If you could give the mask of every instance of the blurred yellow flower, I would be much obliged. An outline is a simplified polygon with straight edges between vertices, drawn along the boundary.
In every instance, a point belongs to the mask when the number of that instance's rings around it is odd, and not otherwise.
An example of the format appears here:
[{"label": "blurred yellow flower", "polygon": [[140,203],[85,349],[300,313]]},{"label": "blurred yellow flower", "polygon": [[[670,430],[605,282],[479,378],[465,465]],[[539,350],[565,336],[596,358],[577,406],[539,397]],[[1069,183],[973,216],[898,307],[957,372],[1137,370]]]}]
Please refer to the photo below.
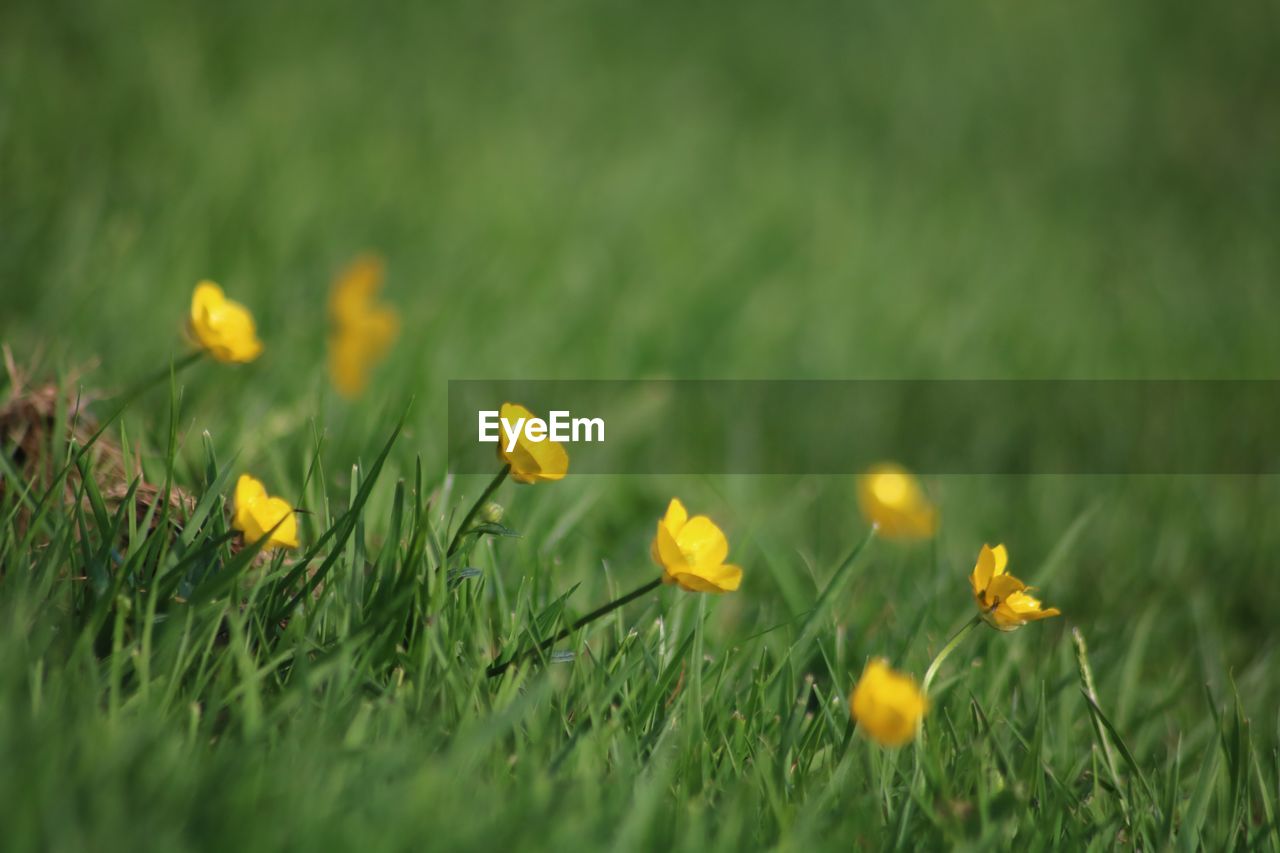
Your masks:
[{"label": "blurred yellow flower", "polygon": [[1008,560],[1006,546],[998,545],[994,549],[984,544],[970,579],[976,603],[984,620],[993,627],[1003,631],[1013,631],[1029,622],[1060,615],[1060,611],[1055,608],[1042,609],[1041,602],[1030,594],[1030,588],[1017,578],[1005,572]]},{"label": "blurred yellow flower", "polygon": [[[518,482],[527,484],[564,479],[569,467],[569,457],[562,444],[546,438],[537,442],[530,439],[521,428],[514,449],[508,451],[506,441],[498,441],[498,456],[510,466],[510,476]],[[509,424],[526,424],[537,417],[524,406],[508,402],[501,406],[499,418]]]},{"label": "blurred yellow flower", "polygon": [[867,664],[850,697],[850,709],[853,718],[865,734],[885,746],[901,746],[913,740],[928,709],[928,700],[911,677],[892,669],[886,660],[874,657]]},{"label": "blurred yellow flower", "polygon": [[263,484],[248,474],[242,474],[238,479],[235,491],[232,527],[243,532],[246,544],[252,544],[269,535],[265,550],[279,547],[298,548],[297,527],[293,508],[282,498],[269,496]]},{"label": "blurred yellow flower", "polygon": [[385,269],[382,259],[374,255],[362,255],[343,271],[334,282],[329,299],[329,311],[332,329],[329,340],[329,364],[331,379],[338,392],[349,399],[359,396],[367,385],[369,372],[386,354],[399,334],[399,318],[392,308],[374,303],[382,284]]},{"label": "blurred yellow flower", "polygon": [[664,572],[663,582],[677,584],[683,589],[695,592],[725,592],[739,589],[743,570],[738,566],[724,563],[728,553],[728,541],[721,529],[705,515],[689,517],[684,505],[673,497],[663,519],[658,522],[656,534],[651,544],[651,555]]},{"label": "blurred yellow flower", "polygon": [[868,521],[875,525],[879,534],[888,539],[918,539],[932,537],[937,529],[937,510],[926,496],[918,480],[904,468],[893,463],[882,463],[871,468],[858,478],[858,499],[861,511]]},{"label": "blurred yellow flower", "polygon": [[212,281],[200,281],[194,290],[188,327],[196,342],[216,360],[228,363],[245,363],[253,361],[261,354],[263,347],[257,336],[254,320],[249,310],[239,302],[227,299],[222,289]]}]

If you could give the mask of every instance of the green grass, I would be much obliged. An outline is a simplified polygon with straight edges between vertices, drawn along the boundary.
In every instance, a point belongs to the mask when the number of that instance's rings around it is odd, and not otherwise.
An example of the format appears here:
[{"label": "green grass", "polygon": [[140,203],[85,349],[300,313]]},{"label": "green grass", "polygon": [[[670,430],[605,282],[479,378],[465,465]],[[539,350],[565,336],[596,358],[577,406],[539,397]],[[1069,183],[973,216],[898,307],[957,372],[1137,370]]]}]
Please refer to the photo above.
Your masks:
[{"label": "green grass", "polygon": [[[36,377],[91,395],[90,416],[107,419],[119,392],[182,356],[181,323],[194,281],[212,277],[255,310],[268,351],[244,369],[200,361],[138,395],[101,437],[127,458],[123,481],[98,453],[53,478],[77,452],[63,421],[43,441],[47,475],[29,483],[6,446],[0,476],[0,828],[5,849],[656,847],[686,849],[901,847],[1280,849],[1280,677],[1276,676],[1280,483],[1273,477],[928,477],[945,520],[935,543],[906,547],[874,539],[846,566],[866,532],[845,477],[583,477],[496,493],[518,538],[485,538],[448,566],[442,549],[488,478],[448,476],[442,415],[448,378],[1273,377],[1278,359],[1280,164],[1280,18],[1274,5],[1105,4],[744,4],[389,4],[376,12],[335,3],[186,6],[129,0],[119,4],[15,2],[0,10],[0,336]],[[982,542],[1007,542],[1015,570],[1066,615],[1007,635],[975,631],[942,668],[922,740],[887,752],[851,730],[846,697],[867,656],[883,655],[917,676],[972,612],[966,577]],[[672,494],[723,524],[746,575],[741,592],[709,599],[665,587],[557,645],[572,661],[523,664],[499,680],[483,674],[493,658],[654,577],[648,538]],[[363,401],[344,404],[326,387],[323,300],[333,272],[364,248],[381,250],[406,331]],[[235,550],[225,511],[236,476],[249,470],[301,508],[302,550],[261,562]],[[143,509],[109,489],[136,479],[193,495],[196,518]],[[1073,628],[1087,641],[1094,700],[1086,699]]]}]

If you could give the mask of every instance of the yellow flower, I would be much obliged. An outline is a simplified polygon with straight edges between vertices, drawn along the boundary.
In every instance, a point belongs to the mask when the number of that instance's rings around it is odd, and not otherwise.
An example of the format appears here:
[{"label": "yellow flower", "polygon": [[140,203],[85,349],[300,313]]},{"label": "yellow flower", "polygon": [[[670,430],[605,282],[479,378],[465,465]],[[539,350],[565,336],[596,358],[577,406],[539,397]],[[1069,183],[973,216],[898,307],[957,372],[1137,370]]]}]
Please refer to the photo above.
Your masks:
[{"label": "yellow flower", "polygon": [[720,593],[738,589],[743,573],[739,566],[723,563],[728,553],[728,541],[721,529],[706,516],[689,517],[684,505],[673,497],[663,519],[658,522],[656,534],[651,544],[651,555],[664,572],[663,582],[676,584],[687,591]]},{"label": "yellow flower", "polygon": [[333,283],[329,300],[330,317],[337,323],[343,323],[355,318],[359,318],[373,301],[381,287],[385,271],[385,264],[379,256],[372,254],[365,254],[359,256],[340,273]]},{"label": "yellow flower", "polygon": [[282,498],[269,496],[261,482],[247,474],[241,474],[236,485],[232,527],[242,532],[246,543],[251,544],[269,535],[269,539],[263,549],[269,550],[277,547],[298,548],[297,527],[292,507]]},{"label": "yellow flower", "polygon": [[350,398],[357,397],[365,390],[370,370],[382,359],[399,334],[399,318],[392,308],[375,304],[374,300],[382,285],[384,265],[381,259],[371,254],[356,259],[335,281],[329,298],[329,308],[332,330],[329,340],[329,365],[332,382],[341,395]]},{"label": "yellow flower", "polygon": [[861,731],[884,746],[901,746],[913,740],[928,709],[928,700],[911,677],[892,669],[886,660],[874,657],[867,664],[850,697],[850,711]]},{"label": "yellow flower", "polygon": [[[531,441],[522,427],[513,451],[508,452],[506,435],[501,436],[498,446],[498,456],[510,465],[510,476],[519,483],[532,484],[544,481],[556,481],[564,478],[568,471],[569,457],[562,445],[547,438],[540,441]],[[500,420],[514,427],[523,419],[524,425],[537,416],[520,404],[504,403],[500,410]]]},{"label": "yellow flower", "polygon": [[253,361],[261,354],[263,347],[257,336],[254,320],[249,310],[240,303],[226,298],[222,289],[212,281],[200,281],[194,290],[188,328],[198,344],[218,361],[229,363],[245,363]]},{"label": "yellow flower", "polygon": [[858,478],[858,500],[863,515],[876,526],[879,534],[888,539],[918,539],[932,537],[937,529],[937,510],[926,496],[918,480],[905,469],[893,463],[882,463],[871,468]]},{"label": "yellow flower", "polygon": [[1060,611],[1055,608],[1042,609],[1041,602],[1030,594],[1030,588],[1017,578],[1006,573],[1008,558],[1006,549],[1002,544],[993,548],[984,544],[970,579],[976,603],[984,620],[993,627],[1003,631],[1012,631],[1029,622],[1060,615]]}]

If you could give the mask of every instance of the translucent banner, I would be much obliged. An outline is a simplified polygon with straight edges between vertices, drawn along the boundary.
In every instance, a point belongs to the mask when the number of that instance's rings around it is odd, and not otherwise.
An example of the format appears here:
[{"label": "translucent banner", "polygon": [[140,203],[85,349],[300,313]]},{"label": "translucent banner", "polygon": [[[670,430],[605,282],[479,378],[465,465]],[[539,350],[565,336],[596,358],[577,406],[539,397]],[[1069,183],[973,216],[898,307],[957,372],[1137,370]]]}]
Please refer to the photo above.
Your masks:
[{"label": "translucent banner", "polygon": [[[954,474],[1280,474],[1280,382],[1263,380],[1198,380],[906,381],[850,380],[824,381],[634,380],[616,381],[462,380],[449,383],[448,438],[450,469],[457,473],[492,473],[499,450],[521,441],[559,441],[569,454],[573,474],[853,474],[888,458],[921,473]],[[527,407],[529,417],[502,419],[504,402]]]}]

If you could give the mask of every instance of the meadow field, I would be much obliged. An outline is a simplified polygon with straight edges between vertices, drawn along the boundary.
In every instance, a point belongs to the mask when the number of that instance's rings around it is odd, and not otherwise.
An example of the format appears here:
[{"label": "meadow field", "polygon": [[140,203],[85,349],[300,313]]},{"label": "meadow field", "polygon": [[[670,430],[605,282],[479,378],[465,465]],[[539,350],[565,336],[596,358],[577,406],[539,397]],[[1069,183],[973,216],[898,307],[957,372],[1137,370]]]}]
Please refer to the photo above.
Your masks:
[{"label": "meadow field", "polygon": [[[1273,475],[918,473],[939,520],[935,535],[904,542],[872,532],[852,476],[596,475],[500,485],[468,516],[492,476],[451,472],[445,446],[449,379],[1276,379],[1280,356],[1280,7],[1274,2],[886,3],[340,3],[12,0],[0,6],[0,806],[0,850],[1003,849],[1280,850],[1280,477]],[[1013,572],[1062,614],[1004,633],[976,623],[936,669],[923,722],[906,745],[885,745],[851,716],[850,696],[869,660],[883,658],[917,682],[977,611],[969,579],[982,546],[1006,544]],[[551,644],[545,642],[612,598],[664,576],[650,548],[673,496],[723,529],[742,585],[717,595],[664,584]],[[355,259],[385,263],[379,353],[351,387],[334,386],[331,288]],[[263,351],[239,365],[219,358],[190,326],[193,292],[206,279],[251,310]],[[286,523],[245,521],[244,474],[291,508],[297,547],[264,548]],[[927,445],[930,423],[905,423],[903,438]],[[685,424],[654,425],[674,446]]]}]

